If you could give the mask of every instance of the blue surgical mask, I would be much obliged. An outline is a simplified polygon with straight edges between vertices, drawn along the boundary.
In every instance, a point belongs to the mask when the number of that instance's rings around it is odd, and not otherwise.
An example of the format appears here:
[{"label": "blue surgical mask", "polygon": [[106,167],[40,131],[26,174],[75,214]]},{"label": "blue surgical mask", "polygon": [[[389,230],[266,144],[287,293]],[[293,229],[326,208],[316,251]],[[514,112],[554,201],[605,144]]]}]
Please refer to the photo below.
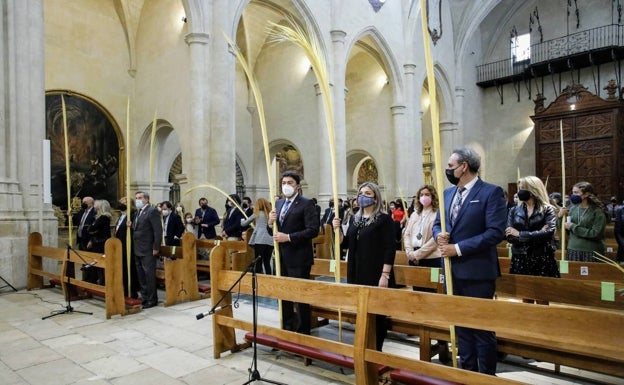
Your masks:
[{"label": "blue surgical mask", "polygon": [[368,207],[374,204],[375,204],[376,200],[374,198],[363,195],[359,195],[357,198],[358,204],[359,207],[363,208]]},{"label": "blue surgical mask", "polygon": [[144,204],[142,200],[138,199],[137,198],[135,202],[137,209],[141,210],[144,206]]}]

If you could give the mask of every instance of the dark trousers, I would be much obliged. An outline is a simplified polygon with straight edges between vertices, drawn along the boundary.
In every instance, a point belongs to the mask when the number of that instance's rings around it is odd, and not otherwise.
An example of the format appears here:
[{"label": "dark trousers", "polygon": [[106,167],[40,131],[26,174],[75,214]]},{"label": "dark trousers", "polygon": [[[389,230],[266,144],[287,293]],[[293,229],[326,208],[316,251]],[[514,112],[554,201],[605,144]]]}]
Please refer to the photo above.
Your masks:
[{"label": "dark trousers", "polygon": [[[494,375],[496,373],[497,355],[497,344],[495,332],[462,327],[456,327],[456,332],[462,369]],[[489,299],[493,298],[495,290],[495,280],[467,280],[453,279],[454,295]]]},{"label": "dark trousers", "polygon": [[387,321],[387,316],[383,315],[376,315],[376,351],[382,351],[383,344],[386,337],[388,328]]},{"label": "dark trousers", "polygon": [[271,245],[260,244],[256,244],[252,247],[254,247],[256,257],[261,257],[261,262],[256,264],[255,268],[256,273],[262,273],[262,266],[264,269],[264,274],[273,275],[273,272],[271,266],[271,259],[273,251],[273,246]]},{"label": "dark trousers", "polygon": [[[127,296],[131,298],[138,298],[138,294],[140,290],[140,284],[137,272],[136,259],[132,253],[131,257],[129,262],[128,261],[125,246],[123,249],[123,257],[122,261],[123,265],[122,267],[123,273],[124,296]],[[130,288],[129,290],[128,273],[130,269]],[[129,269],[128,268],[128,263],[130,264]]]},{"label": "dark trousers", "polygon": [[141,289],[141,294],[143,301],[156,305],[158,302],[156,287],[156,267],[157,257],[152,255],[147,256],[136,256],[135,263],[139,282]]},{"label": "dark trousers", "polygon": [[[282,315],[283,327],[285,330],[289,330],[304,334],[310,334],[311,326],[311,313],[309,304],[290,302],[292,301],[282,301]],[[281,266],[282,276],[297,278],[309,279],[310,277],[311,266],[306,266],[288,267],[283,264]]]}]

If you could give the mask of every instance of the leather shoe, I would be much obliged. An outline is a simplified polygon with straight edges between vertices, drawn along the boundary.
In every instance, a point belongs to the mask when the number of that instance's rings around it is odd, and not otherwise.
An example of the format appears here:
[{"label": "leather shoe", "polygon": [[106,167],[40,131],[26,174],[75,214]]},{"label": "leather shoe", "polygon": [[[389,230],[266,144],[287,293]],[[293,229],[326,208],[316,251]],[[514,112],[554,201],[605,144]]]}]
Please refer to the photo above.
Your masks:
[{"label": "leather shoe", "polygon": [[152,302],[147,302],[147,301],[143,303],[142,308],[144,309],[151,308],[156,306],[156,304]]}]

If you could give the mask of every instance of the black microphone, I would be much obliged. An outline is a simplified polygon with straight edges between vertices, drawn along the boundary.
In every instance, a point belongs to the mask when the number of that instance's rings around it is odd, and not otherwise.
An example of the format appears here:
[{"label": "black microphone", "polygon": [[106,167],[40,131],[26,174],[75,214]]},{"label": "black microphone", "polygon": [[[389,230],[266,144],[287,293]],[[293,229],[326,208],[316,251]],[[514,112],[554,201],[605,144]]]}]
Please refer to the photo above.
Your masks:
[{"label": "black microphone", "polygon": [[219,311],[232,305],[225,305],[223,306],[219,306],[214,308],[207,312],[201,313],[196,315],[196,319],[199,320],[205,317],[206,316],[214,314],[214,313]]}]

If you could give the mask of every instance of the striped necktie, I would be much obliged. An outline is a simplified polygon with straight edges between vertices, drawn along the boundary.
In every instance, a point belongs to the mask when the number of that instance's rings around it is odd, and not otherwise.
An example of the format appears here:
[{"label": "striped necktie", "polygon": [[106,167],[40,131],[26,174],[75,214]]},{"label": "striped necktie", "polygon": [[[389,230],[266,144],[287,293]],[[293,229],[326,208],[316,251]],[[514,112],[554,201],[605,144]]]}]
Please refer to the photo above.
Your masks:
[{"label": "striped necktie", "polygon": [[451,210],[451,214],[450,218],[451,222],[451,225],[454,225],[458,215],[458,213],[462,204],[463,197],[462,196],[463,192],[465,191],[465,187],[462,187],[458,188],[456,197],[455,201]]},{"label": "striped necktie", "polygon": [[282,207],[282,209],[280,215],[280,225],[282,225],[286,214],[288,210],[291,203],[291,201],[287,199]]}]

